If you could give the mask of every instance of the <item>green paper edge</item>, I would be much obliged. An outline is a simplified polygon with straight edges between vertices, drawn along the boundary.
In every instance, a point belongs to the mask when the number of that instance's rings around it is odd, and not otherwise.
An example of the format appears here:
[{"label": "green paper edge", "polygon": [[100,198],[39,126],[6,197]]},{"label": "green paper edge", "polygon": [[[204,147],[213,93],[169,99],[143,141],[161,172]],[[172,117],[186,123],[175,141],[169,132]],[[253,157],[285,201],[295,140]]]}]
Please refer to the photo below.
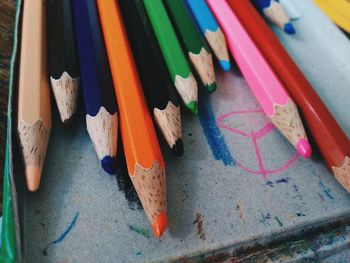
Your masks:
[{"label": "green paper edge", "polygon": [[13,212],[12,199],[11,187],[10,182],[10,163],[9,148],[11,144],[11,131],[12,97],[12,93],[14,78],[15,62],[17,54],[18,36],[17,37],[18,32],[19,20],[20,12],[21,0],[16,0],[16,14],[14,28],[14,37],[11,61],[10,64],[10,75],[8,91],[8,99],[7,120],[6,147],[4,167],[3,195],[3,206],[2,223],[1,227],[2,229],[1,234],[0,263],[12,263],[17,262],[17,255],[15,227]]}]

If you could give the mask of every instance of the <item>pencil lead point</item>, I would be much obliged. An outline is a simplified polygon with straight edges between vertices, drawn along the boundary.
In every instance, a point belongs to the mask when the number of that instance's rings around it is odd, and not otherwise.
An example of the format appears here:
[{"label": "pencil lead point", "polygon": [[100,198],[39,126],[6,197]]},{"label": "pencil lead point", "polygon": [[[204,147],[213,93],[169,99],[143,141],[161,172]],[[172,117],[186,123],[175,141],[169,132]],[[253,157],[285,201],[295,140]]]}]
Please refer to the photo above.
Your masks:
[{"label": "pencil lead point", "polygon": [[189,110],[194,114],[197,115],[198,113],[197,102],[193,101],[190,102],[186,105]]},{"label": "pencil lead point", "polygon": [[296,31],[292,23],[289,22],[285,24],[284,27],[284,31],[288,34],[292,35],[296,33]]},{"label": "pencil lead point", "polygon": [[219,62],[221,66],[221,68],[225,71],[229,71],[231,68],[231,63],[228,61],[224,60],[220,60]]},{"label": "pencil lead point", "polygon": [[177,139],[171,150],[172,150],[173,155],[178,157],[182,156],[184,152],[182,140],[180,138],[178,139]]},{"label": "pencil lead point", "polygon": [[212,83],[208,85],[206,85],[207,91],[210,93],[214,92],[217,88],[217,86],[215,82]]},{"label": "pencil lead point", "polygon": [[38,167],[28,166],[25,169],[26,179],[27,187],[30,192],[34,192],[38,190],[40,185],[41,176],[41,172],[39,168]]},{"label": "pencil lead point", "polygon": [[102,168],[109,174],[112,175],[116,174],[117,166],[117,162],[116,157],[105,156],[101,161]]},{"label": "pencil lead point", "polygon": [[306,139],[302,138],[298,141],[298,142],[296,146],[297,151],[305,158],[309,158],[311,155],[311,151],[312,153],[311,147],[309,143]]},{"label": "pencil lead point", "polygon": [[163,213],[157,215],[157,216],[154,221],[152,225],[153,232],[156,237],[158,238],[162,235],[165,230],[167,226],[167,217],[166,213],[163,212]]}]

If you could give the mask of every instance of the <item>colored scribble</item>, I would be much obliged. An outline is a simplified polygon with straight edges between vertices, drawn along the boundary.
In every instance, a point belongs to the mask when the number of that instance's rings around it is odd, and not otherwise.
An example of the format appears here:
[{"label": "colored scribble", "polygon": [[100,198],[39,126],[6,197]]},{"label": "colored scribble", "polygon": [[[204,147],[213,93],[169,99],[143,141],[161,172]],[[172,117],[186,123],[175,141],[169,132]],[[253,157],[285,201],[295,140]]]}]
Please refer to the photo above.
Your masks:
[{"label": "colored scribble", "polygon": [[270,223],[267,221],[271,219],[271,215],[270,213],[264,214],[263,212],[259,211],[260,213],[261,219],[259,219],[259,222],[263,224],[265,225],[263,226],[270,226]]},{"label": "colored scribble", "polygon": [[51,246],[59,243],[63,241],[66,237],[72,230],[75,226],[78,218],[79,216],[79,212],[77,212],[69,225],[63,233],[55,240],[49,243],[49,244],[45,249],[44,247],[43,253],[45,256],[48,255],[47,251]]},{"label": "colored scribble", "polygon": [[144,237],[148,239],[150,238],[150,235],[147,229],[137,226],[133,225],[129,225],[129,230],[143,236]]},{"label": "colored scribble", "polygon": [[206,239],[204,230],[203,225],[202,217],[200,213],[196,213],[196,218],[194,222],[192,223],[197,225],[197,234],[199,235],[200,239],[204,241]]},{"label": "colored scribble", "polygon": [[289,182],[289,178],[287,177],[279,179],[274,182],[270,180],[266,181],[265,185],[272,187],[274,187],[276,183],[277,184],[287,184]]},{"label": "colored scribble", "polygon": [[242,136],[251,140],[254,146],[255,154],[259,169],[255,170],[240,163],[236,160],[237,166],[249,173],[257,175],[262,175],[265,180],[268,174],[277,174],[286,171],[297,159],[299,155],[296,153],[288,160],[283,164],[281,166],[274,169],[266,169],[263,160],[261,151],[259,146],[258,141],[263,138],[269,134],[275,129],[274,125],[270,122],[266,122],[258,131],[253,131],[247,132],[230,126],[223,123],[224,119],[230,118],[236,115],[255,114],[261,114],[263,113],[262,109],[256,109],[252,110],[247,110],[235,111],[225,114],[219,116],[216,121],[218,126],[219,127],[232,133]]},{"label": "colored scribble", "polygon": [[201,96],[199,104],[199,112],[198,117],[205,136],[214,158],[217,160],[221,160],[225,165],[231,165],[229,166],[235,165],[235,161],[232,156],[225,142],[224,138],[216,124],[215,117],[210,103],[205,96]]},{"label": "colored scribble", "polygon": [[283,224],[280,219],[276,216],[274,218],[280,227],[283,227]]},{"label": "colored scribble", "polygon": [[331,189],[326,186],[322,181],[319,181],[319,186],[325,194],[329,199],[333,200],[334,198],[331,192]]}]

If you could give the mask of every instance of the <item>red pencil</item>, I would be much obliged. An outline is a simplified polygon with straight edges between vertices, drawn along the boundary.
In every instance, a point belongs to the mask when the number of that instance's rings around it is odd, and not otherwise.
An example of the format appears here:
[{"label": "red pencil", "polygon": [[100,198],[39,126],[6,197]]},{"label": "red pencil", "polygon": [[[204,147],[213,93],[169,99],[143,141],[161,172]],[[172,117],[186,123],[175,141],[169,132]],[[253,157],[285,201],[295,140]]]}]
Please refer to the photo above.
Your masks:
[{"label": "red pencil", "polygon": [[260,16],[252,5],[249,0],[227,0],[233,10],[237,15],[240,21],[270,64],[299,107],[308,126],[329,168],[333,173],[337,180],[350,192],[350,141],[340,127],[329,111],[300,70],[280,43],[279,41]]}]

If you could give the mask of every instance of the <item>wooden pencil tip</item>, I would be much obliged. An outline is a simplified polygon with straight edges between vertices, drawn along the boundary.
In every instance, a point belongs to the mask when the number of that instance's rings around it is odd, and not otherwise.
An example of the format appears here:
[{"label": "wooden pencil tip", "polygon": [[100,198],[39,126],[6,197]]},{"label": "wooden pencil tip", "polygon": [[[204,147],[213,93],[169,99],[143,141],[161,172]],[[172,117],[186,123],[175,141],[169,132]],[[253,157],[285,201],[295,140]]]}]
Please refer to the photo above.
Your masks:
[{"label": "wooden pencil tip", "polygon": [[55,79],[52,77],[50,77],[50,80],[53,92],[62,122],[65,123],[67,120],[71,119],[75,112],[76,112],[79,92],[80,77],[72,78],[66,71],[64,71],[59,79]]},{"label": "wooden pencil tip", "polygon": [[339,167],[334,166],[332,167],[333,173],[335,177],[342,186],[349,192],[350,192],[350,157],[346,156],[344,159],[343,165]]},{"label": "wooden pencil tip", "polygon": [[25,168],[25,172],[27,187],[29,191],[34,192],[38,190],[40,185],[41,176],[41,172],[39,168],[39,167],[28,166]]},{"label": "wooden pencil tip", "polygon": [[152,225],[153,232],[154,234],[157,238],[161,237],[165,230],[167,226],[167,214],[165,213],[160,213],[162,214],[158,214],[154,221]]}]

